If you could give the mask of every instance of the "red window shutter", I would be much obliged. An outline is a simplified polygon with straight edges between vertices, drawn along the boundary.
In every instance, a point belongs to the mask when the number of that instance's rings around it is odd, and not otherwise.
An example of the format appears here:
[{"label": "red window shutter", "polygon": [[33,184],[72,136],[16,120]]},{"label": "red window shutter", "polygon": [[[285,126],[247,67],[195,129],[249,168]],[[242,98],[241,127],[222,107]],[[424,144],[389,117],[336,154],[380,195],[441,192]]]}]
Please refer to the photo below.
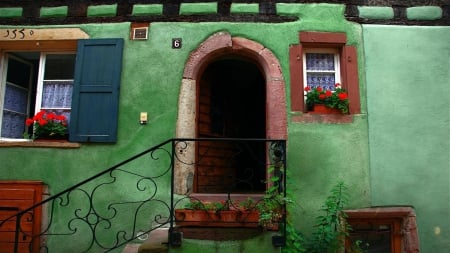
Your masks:
[{"label": "red window shutter", "polygon": [[289,50],[290,64],[290,72],[291,90],[290,88],[291,94],[291,111],[304,111],[304,103],[303,80],[303,61],[302,56],[303,58],[302,45],[292,45]]},{"label": "red window shutter", "polygon": [[360,113],[360,103],[359,84],[358,67],[357,56],[357,52],[356,47],[352,46],[344,46],[342,52],[342,60],[344,64],[340,65],[344,68],[343,70],[344,84],[348,92],[350,104],[349,102],[349,114],[356,114]]}]

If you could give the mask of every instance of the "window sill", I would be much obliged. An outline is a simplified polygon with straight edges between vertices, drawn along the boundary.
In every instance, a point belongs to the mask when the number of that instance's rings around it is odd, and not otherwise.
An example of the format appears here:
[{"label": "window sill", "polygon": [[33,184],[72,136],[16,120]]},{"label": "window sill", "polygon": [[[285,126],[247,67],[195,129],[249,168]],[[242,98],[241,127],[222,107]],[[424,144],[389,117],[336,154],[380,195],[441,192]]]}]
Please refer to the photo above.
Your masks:
[{"label": "window sill", "polygon": [[32,147],[53,148],[68,148],[66,149],[75,148],[80,148],[82,144],[78,143],[69,142],[66,140],[51,141],[37,140],[34,141],[23,139],[19,140],[0,140],[0,148],[5,147]]},{"label": "window sill", "polygon": [[325,114],[305,113],[301,113],[297,114],[297,112],[293,112],[295,113],[292,117],[292,122],[303,123],[313,123],[334,124],[344,124],[353,123],[353,119],[354,115],[350,114]]}]

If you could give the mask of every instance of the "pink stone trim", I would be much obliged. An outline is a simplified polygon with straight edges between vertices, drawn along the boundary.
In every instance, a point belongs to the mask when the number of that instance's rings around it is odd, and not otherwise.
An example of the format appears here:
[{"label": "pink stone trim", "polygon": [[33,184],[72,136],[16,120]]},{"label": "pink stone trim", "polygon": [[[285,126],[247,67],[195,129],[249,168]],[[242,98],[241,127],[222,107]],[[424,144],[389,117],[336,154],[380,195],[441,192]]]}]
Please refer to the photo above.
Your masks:
[{"label": "pink stone trim", "polygon": [[228,32],[220,32],[211,36],[207,39],[195,50],[191,53],[186,63],[183,78],[188,79],[197,80],[209,63],[221,56],[231,54],[248,58],[254,61],[259,65],[265,76],[266,81],[267,103],[266,101],[267,123],[266,138],[275,139],[287,139],[287,121],[286,100],[285,83],[281,69],[281,66],[278,60],[271,51],[259,43],[240,37],[232,37]]}]

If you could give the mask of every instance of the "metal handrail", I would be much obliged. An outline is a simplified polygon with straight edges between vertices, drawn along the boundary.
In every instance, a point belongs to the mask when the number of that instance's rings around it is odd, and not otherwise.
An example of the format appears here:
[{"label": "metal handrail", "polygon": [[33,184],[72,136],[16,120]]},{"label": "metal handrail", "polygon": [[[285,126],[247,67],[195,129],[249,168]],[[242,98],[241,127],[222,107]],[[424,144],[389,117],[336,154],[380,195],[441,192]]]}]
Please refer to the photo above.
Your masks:
[{"label": "metal handrail", "polygon": [[[46,242],[58,237],[71,236],[72,241],[75,235],[79,236],[92,235],[86,240],[74,240],[80,252],[109,252],[137,239],[140,233],[148,233],[155,229],[165,226],[169,226],[169,245],[176,245],[180,243],[177,232],[175,231],[174,210],[180,207],[182,201],[175,199],[175,171],[177,163],[188,164],[179,154],[191,145],[191,151],[196,149],[192,145],[204,142],[213,143],[228,143],[239,151],[232,154],[242,156],[243,147],[250,148],[249,143],[262,143],[269,147],[268,143],[281,143],[281,159],[285,166],[285,140],[280,140],[225,138],[180,138],[170,139],[143,151],[60,192],[30,207],[23,210],[0,222],[0,228],[8,222],[15,221],[14,253],[19,252],[19,238],[31,237],[28,247],[29,252],[49,252],[54,250],[48,247]],[[47,210],[42,214],[47,221],[38,235],[29,234],[22,226],[23,221],[32,222],[34,218],[34,212],[38,207]],[[106,203],[103,196],[110,195],[108,190],[119,188],[122,180],[129,182],[124,190],[130,191],[130,195],[120,199],[112,199]],[[197,150],[196,159],[188,165],[197,167],[210,150],[208,149],[202,154]],[[159,186],[169,184],[170,196],[164,191],[159,191]],[[285,197],[286,180],[284,178],[280,188]],[[125,224],[119,220],[125,217],[132,221]],[[151,217],[153,214],[152,224],[148,225],[144,221]],[[36,239],[40,241],[38,249],[34,248]],[[251,149],[246,155],[253,156]],[[70,208],[69,212],[63,211]],[[263,166],[267,166],[266,160]],[[148,171],[149,165],[152,169]]]}]

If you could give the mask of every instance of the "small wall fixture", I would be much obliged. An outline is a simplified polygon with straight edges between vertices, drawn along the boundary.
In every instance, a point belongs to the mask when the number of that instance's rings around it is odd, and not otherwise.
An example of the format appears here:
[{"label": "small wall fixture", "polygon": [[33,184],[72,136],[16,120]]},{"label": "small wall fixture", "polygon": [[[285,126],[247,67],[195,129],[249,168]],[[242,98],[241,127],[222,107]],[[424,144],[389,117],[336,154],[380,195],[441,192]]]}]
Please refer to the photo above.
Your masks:
[{"label": "small wall fixture", "polygon": [[140,115],[140,124],[143,125],[147,124],[147,112],[141,112]]},{"label": "small wall fixture", "polygon": [[133,23],[131,24],[130,35],[130,39],[133,40],[147,40],[148,38],[149,23]]}]

